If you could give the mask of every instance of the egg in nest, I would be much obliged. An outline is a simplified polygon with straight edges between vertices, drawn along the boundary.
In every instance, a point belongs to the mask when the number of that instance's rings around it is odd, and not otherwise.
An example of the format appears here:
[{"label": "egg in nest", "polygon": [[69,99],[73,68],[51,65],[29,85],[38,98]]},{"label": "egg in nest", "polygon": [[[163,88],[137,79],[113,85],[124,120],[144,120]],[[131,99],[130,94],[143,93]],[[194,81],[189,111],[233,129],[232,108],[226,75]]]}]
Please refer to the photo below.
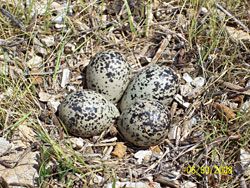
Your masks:
[{"label": "egg in nest", "polygon": [[86,90],[77,91],[67,95],[65,99],[60,104],[58,109],[59,117],[65,126],[68,132],[76,136],[79,136],[85,138],[98,135],[103,131],[109,127],[110,125],[114,124],[115,120],[120,116],[119,112],[115,105],[106,99],[100,94],[99,94],[94,91]]},{"label": "egg in nest", "polygon": [[173,97],[176,93],[178,88],[178,77],[174,70],[168,67],[162,66],[160,66],[155,64],[147,67],[137,74],[128,86],[121,100],[120,107],[121,111],[122,111],[131,105],[138,100],[141,99],[150,100],[148,101],[154,100],[160,102],[165,105],[169,105],[172,101]]},{"label": "egg in nest", "polygon": [[134,145],[138,146],[145,147],[156,145],[162,142],[167,135],[170,121],[169,120],[169,111],[160,103],[156,101],[139,100],[129,107],[124,110],[121,115],[118,122],[118,129],[123,138],[128,141]]},{"label": "egg in nest", "polygon": [[104,51],[96,54],[91,60],[87,67],[86,74],[87,87],[105,96],[105,98],[115,103],[119,101],[127,87],[130,80],[131,69],[130,66],[119,52],[112,51]]}]

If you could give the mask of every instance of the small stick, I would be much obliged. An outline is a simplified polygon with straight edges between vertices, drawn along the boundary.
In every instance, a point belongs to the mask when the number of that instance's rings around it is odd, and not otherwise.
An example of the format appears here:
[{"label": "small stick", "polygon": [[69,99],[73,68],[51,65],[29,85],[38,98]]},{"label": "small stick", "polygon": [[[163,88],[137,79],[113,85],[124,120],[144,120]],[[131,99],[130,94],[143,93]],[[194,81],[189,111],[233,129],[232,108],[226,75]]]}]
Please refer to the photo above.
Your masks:
[{"label": "small stick", "polygon": [[22,42],[24,41],[24,39],[20,39],[16,41],[12,40],[14,41],[9,41],[2,39],[0,39],[0,46],[8,47],[12,47],[18,45]]},{"label": "small stick", "polygon": [[3,15],[11,21],[12,25],[13,25],[20,28],[20,29],[25,30],[25,28],[21,21],[20,21],[8,11],[0,7],[0,11],[2,14]]},{"label": "small stick", "polygon": [[[55,73],[52,71],[48,71],[50,72],[44,72],[38,73],[40,72],[34,73],[25,73],[24,76],[43,76],[48,75],[52,75]],[[57,73],[61,73],[62,71],[63,70],[59,70],[58,72],[57,70]]]},{"label": "small stick", "polygon": [[238,24],[247,32],[250,32],[249,28],[245,25],[239,20],[225,9],[220,5],[217,3],[215,3],[218,9],[219,9],[223,12],[230,17]]}]

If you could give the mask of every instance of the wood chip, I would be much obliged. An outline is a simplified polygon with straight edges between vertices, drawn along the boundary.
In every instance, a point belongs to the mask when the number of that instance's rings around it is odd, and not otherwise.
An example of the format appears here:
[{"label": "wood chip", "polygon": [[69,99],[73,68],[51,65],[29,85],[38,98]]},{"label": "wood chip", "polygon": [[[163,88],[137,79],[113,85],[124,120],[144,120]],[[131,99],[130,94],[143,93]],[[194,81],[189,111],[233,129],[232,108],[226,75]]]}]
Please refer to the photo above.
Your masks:
[{"label": "wood chip", "polygon": [[190,103],[184,101],[183,97],[181,95],[177,94],[174,96],[174,99],[181,105],[186,108],[188,108],[190,105]]},{"label": "wood chip", "polygon": [[161,55],[168,45],[170,41],[168,38],[164,38],[161,43],[161,44],[152,60],[151,63],[154,64],[157,62]]},{"label": "wood chip", "polygon": [[65,86],[69,83],[70,77],[70,70],[66,68],[64,69],[63,70],[63,74],[61,82],[61,87],[64,88],[65,88]]},{"label": "wood chip", "polygon": [[157,154],[161,154],[162,152],[159,146],[157,145],[158,146],[154,146],[150,147],[150,149],[153,153]]}]

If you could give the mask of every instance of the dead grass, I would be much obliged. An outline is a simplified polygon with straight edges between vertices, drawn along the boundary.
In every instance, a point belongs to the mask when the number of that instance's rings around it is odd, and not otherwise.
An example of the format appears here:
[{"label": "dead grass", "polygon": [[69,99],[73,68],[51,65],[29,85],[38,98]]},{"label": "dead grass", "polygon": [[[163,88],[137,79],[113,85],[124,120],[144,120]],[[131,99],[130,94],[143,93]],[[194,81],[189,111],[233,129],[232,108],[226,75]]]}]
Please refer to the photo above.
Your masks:
[{"label": "dead grass", "polygon": [[[67,8],[68,12],[63,23],[56,26],[52,21],[57,7],[50,1],[45,7],[45,12],[40,15],[32,15],[32,11],[37,5],[36,1],[24,8],[21,1],[1,2],[5,9],[15,17],[9,17],[0,13],[0,64],[1,68],[0,81],[0,135],[11,140],[15,138],[15,132],[24,123],[32,127],[36,133],[40,152],[39,187],[103,187],[107,182],[126,181],[141,181],[151,176],[163,186],[177,187],[185,181],[191,181],[202,187],[237,187],[242,186],[242,182],[250,185],[250,177],[243,176],[244,168],[240,166],[241,162],[239,158],[241,149],[249,150],[250,134],[249,123],[250,125],[249,113],[241,112],[241,107],[245,101],[250,99],[248,95],[237,89],[227,87],[222,83],[227,82],[245,88],[247,82],[250,78],[250,55],[249,50],[250,39],[242,41],[235,40],[226,30],[227,26],[246,32],[235,20],[219,10],[215,3],[220,4],[241,23],[250,28],[248,5],[246,1],[205,1],[193,0],[161,2],[126,1],[91,1],[87,3],[80,1],[72,1],[73,9]],[[160,51],[161,55],[158,61],[171,66],[181,75],[188,72],[192,77],[203,76],[206,80],[206,84],[197,96],[184,98],[192,105],[186,109],[178,105],[173,118],[173,124],[177,125],[182,132],[176,140],[167,140],[158,147],[165,155],[161,158],[156,155],[142,165],[138,165],[133,155],[139,148],[129,147],[124,158],[120,159],[110,155],[117,141],[107,141],[116,136],[109,133],[98,138],[84,139],[84,145],[80,150],[76,150],[70,140],[71,136],[65,133],[57,120],[53,106],[49,101],[41,101],[38,94],[42,91],[48,93],[58,101],[73,87],[77,89],[82,88],[81,70],[86,66],[91,56],[97,52],[106,49],[115,49],[120,51],[124,54],[135,70],[149,64],[154,57],[163,39],[168,39],[168,46]],[[215,167],[223,166],[232,167],[233,175],[214,174],[204,175],[203,167]],[[214,106],[215,102],[229,106],[236,102],[236,107],[229,107],[237,116],[229,119],[226,112]],[[60,86],[62,72],[66,67],[70,70],[71,81],[65,89]],[[42,56],[42,61],[38,67],[29,67],[26,62],[36,55]],[[35,41],[48,36],[53,36],[56,42],[51,46]],[[190,129],[186,126],[194,116],[199,122]],[[188,167],[196,167],[195,171],[184,171]],[[3,65],[8,66],[8,74],[3,72]],[[176,177],[172,173],[180,170],[180,176]],[[44,53],[39,48],[39,44],[45,49]],[[182,133],[188,129],[188,134]]]}]

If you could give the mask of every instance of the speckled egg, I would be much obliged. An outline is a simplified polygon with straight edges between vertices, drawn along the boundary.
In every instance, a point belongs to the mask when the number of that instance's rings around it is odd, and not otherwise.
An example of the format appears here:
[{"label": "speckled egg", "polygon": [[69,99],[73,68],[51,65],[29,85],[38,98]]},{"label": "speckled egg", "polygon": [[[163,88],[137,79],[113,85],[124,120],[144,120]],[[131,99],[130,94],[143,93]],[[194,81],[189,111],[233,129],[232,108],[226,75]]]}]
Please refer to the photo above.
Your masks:
[{"label": "speckled egg", "polygon": [[120,104],[120,107],[121,111],[128,107],[132,104],[137,100],[139,99],[154,100],[158,101],[165,105],[169,105],[172,101],[173,97],[176,93],[178,88],[178,77],[176,73],[171,68],[164,66],[160,66],[155,64],[147,67],[136,75],[133,80],[129,85],[126,90]]},{"label": "speckled egg", "polygon": [[119,52],[111,51],[105,51],[96,54],[91,60],[88,66],[87,65],[86,75],[87,87],[105,96],[105,98],[115,103],[119,101],[123,94],[130,80],[130,75],[131,69],[129,64],[127,63]]},{"label": "speckled egg", "polygon": [[118,128],[119,132],[124,138],[124,139],[137,146],[146,147],[158,144],[163,141],[166,136],[168,132],[169,124],[169,111],[160,103],[156,101],[139,100],[131,106],[123,111],[119,119]]},{"label": "speckled egg", "polygon": [[61,103],[58,109],[59,117],[65,126],[68,132],[76,136],[79,136],[85,138],[98,135],[99,134],[115,122],[115,121],[120,115],[118,110],[114,104],[107,100],[100,94],[99,94],[94,91],[86,90],[77,91],[67,95],[65,99]]}]

